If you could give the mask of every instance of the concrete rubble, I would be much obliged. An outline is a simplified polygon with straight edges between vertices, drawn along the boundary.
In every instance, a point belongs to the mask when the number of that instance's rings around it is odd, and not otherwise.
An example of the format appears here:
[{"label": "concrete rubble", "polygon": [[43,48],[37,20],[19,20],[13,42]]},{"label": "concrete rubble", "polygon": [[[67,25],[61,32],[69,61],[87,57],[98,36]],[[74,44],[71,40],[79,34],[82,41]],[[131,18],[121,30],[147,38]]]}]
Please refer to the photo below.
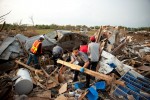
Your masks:
[{"label": "concrete rubble", "polygon": [[[73,82],[73,77],[74,73],[73,70],[79,70],[81,66],[75,65],[65,61],[66,60],[57,60],[57,63],[61,64],[61,66],[54,66],[50,55],[48,47],[51,48],[58,43],[61,44],[62,41],[57,41],[50,35],[45,35],[47,39],[45,40],[44,45],[45,53],[40,59],[41,70],[36,70],[32,65],[30,66],[26,65],[28,50],[35,39],[36,39],[40,36],[28,37],[21,34],[17,34],[16,36],[9,36],[1,37],[0,43],[0,57],[1,61],[0,66],[0,99],[3,100],[7,99],[14,100],[62,100],[111,100],[150,100],[150,41],[150,37],[147,37],[148,32],[144,31],[144,35],[142,32],[129,32],[124,29],[121,29],[117,27],[109,26],[104,26],[99,29],[95,35],[102,48],[104,48],[100,56],[101,56],[98,66],[100,66],[96,71],[92,71],[87,69],[82,73],[80,73],[79,82]],[[84,73],[85,73],[95,77],[95,80],[91,80],[89,89],[85,87],[85,77]],[[73,35],[69,33],[70,39],[69,38],[68,43],[81,40],[81,35],[79,34]],[[62,31],[63,35],[59,34],[59,39],[67,37],[68,31]],[[108,34],[108,41],[102,38],[104,34]],[[65,44],[64,49],[69,51],[73,47],[67,47]],[[82,36],[83,38],[88,39],[88,36]],[[64,59],[69,55],[65,54]],[[58,33],[62,33],[59,29]],[[76,37],[73,41],[70,40]],[[13,62],[12,64],[9,62]]]}]

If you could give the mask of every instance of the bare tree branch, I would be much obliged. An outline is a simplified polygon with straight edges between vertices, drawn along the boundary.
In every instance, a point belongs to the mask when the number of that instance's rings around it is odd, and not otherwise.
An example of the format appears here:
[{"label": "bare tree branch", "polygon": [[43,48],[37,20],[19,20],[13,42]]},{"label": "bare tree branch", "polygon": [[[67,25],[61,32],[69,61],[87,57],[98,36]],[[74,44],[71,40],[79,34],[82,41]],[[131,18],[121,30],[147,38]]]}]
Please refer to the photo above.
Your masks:
[{"label": "bare tree branch", "polygon": [[1,18],[9,14],[11,11],[1,16],[0,17]]},{"label": "bare tree branch", "polygon": [[6,23],[5,24],[5,20],[0,30],[0,33],[2,31]]},{"label": "bare tree branch", "polygon": [[32,15],[30,18],[33,25],[34,27],[34,22],[33,17]]},{"label": "bare tree branch", "polygon": [[0,19],[0,23],[5,21],[4,17],[2,21],[2,19]]},{"label": "bare tree branch", "polygon": [[0,18],[0,20],[4,20],[4,18]]}]

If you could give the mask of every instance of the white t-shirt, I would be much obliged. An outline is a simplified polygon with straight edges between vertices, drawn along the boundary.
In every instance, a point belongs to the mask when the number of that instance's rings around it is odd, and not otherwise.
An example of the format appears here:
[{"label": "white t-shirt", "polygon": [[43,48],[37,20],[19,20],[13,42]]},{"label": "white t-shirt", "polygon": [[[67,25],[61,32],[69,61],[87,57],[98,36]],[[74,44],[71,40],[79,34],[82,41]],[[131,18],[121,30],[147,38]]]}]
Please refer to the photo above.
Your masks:
[{"label": "white t-shirt", "polygon": [[99,53],[100,48],[100,44],[95,42],[92,42],[88,44],[88,49],[89,57],[91,60],[91,61],[95,62],[99,60],[99,56],[100,52]]}]

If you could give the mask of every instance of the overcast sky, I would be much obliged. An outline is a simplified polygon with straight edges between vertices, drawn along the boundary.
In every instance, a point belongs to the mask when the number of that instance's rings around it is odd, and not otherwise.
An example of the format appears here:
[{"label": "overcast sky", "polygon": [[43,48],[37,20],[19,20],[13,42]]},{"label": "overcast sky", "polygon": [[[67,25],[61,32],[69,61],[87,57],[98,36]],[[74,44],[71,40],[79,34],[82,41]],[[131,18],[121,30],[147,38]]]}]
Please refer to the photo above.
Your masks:
[{"label": "overcast sky", "polygon": [[85,25],[90,26],[111,25],[116,26],[120,25],[130,27],[141,27],[150,26],[150,0],[0,0],[0,16],[5,14],[11,11],[11,13],[5,17],[7,23],[19,23],[21,19],[22,20],[22,24],[32,24],[30,17],[33,16],[33,21],[34,19],[35,24],[43,24],[48,25],[52,24],[65,25],[71,24],[69,25]]}]

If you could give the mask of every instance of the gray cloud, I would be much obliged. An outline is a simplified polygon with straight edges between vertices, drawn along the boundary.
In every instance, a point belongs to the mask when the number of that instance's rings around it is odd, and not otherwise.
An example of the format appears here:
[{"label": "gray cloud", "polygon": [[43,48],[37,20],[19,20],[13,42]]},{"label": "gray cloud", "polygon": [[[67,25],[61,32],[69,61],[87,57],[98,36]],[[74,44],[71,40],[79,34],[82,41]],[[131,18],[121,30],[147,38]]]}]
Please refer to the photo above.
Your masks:
[{"label": "gray cloud", "polygon": [[53,23],[63,25],[69,24],[76,25],[86,25],[90,26],[101,25],[113,25],[118,26],[116,25],[121,25],[129,27],[141,27],[150,26],[150,0],[0,0],[0,9],[1,15],[6,13],[12,10],[11,14],[9,14],[6,18],[7,23],[11,23],[18,22],[22,19],[22,23],[31,24],[30,18],[28,17],[33,16],[34,19],[36,24],[51,24]]}]

